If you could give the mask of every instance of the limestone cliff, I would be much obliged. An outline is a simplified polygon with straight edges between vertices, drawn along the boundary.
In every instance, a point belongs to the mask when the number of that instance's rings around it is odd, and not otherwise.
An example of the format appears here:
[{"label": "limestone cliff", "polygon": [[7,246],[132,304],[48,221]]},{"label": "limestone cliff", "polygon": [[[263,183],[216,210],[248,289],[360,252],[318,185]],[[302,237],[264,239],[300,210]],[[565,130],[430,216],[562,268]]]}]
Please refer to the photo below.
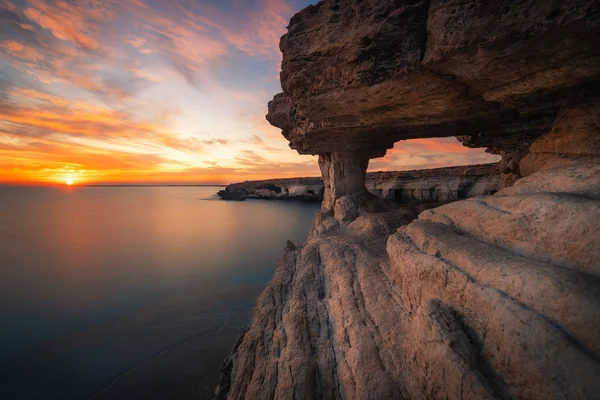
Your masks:
[{"label": "limestone cliff", "polygon": [[232,357],[231,384],[228,399],[486,399],[595,399],[600,389],[600,251],[600,161],[591,164],[579,164],[564,169],[541,171],[494,195],[457,202],[421,213],[417,220],[407,223],[416,213],[405,212],[404,218],[392,218],[389,212],[369,214],[372,224],[393,224],[401,228],[390,236],[363,228],[316,236],[302,246],[287,245],[273,279],[258,301],[252,325]]},{"label": "limestone cliff", "polygon": [[217,193],[222,200],[229,200],[242,201],[248,199],[285,200],[316,201],[321,201],[323,192],[323,183],[321,179],[317,177],[302,177],[304,178],[280,179],[274,179],[255,181],[247,181],[228,185],[222,190]]},{"label": "limestone cliff", "polygon": [[422,137],[460,136],[466,146],[485,147],[492,152],[503,156],[503,172],[508,185],[519,177],[519,161],[536,138],[552,129],[557,118],[567,116],[596,102],[599,88],[600,52],[597,39],[600,35],[600,2],[592,0],[574,0],[566,2],[538,0],[512,0],[491,2],[480,0],[328,0],[307,8],[294,16],[280,45],[283,55],[281,81],[284,92],[276,96],[269,104],[268,121],[281,128],[291,147],[302,153],[323,154],[331,152],[358,153],[367,158],[381,156],[399,140]]},{"label": "limestone cliff", "polygon": [[[300,153],[318,154],[324,187],[323,203],[305,244],[287,244],[272,281],[259,298],[252,323],[234,349],[216,394],[220,399],[597,399],[600,392],[600,99],[600,2],[592,0],[554,1],[537,0],[493,2],[478,0],[325,0],[294,15],[280,45],[283,53],[281,80],[284,93],[277,95],[269,105],[268,121],[277,126]],[[410,138],[457,135],[465,146],[483,147],[502,156],[501,169],[504,187],[493,195],[476,197],[439,206],[425,203],[408,206],[378,198],[366,189],[368,159],[383,156],[395,141]]]},{"label": "limestone cliff", "polygon": [[[426,202],[431,203],[440,203],[458,200],[481,195],[493,194],[501,188],[501,182],[498,164],[484,164],[479,165],[439,168],[426,170],[383,172],[373,172],[366,175],[365,185],[369,192],[382,199],[397,201],[405,204]],[[323,199],[324,186],[321,178],[295,178],[293,179],[276,179],[257,181],[248,181],[229,185],[217,193],[223,200],[238,200],[253,199],[319,201]]]}]

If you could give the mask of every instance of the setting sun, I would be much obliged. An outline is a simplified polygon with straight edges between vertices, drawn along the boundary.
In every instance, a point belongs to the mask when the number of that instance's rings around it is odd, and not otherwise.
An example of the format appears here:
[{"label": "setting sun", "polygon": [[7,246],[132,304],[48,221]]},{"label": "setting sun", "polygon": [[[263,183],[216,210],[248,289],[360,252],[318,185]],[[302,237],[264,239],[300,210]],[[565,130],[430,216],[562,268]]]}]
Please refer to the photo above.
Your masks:
[{"label": "setting sun", "polygon": [[73,185],[74,181],[72,178],[66,178],[65,180],[65,184],[69,186]]}]

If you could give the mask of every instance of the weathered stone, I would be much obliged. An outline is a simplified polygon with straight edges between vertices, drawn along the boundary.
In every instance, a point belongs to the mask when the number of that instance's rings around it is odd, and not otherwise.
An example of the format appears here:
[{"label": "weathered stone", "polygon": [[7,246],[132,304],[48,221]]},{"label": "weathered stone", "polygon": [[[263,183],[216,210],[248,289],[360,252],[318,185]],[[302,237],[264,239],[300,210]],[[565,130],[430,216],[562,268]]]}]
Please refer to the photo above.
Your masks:
[{"label": "weathered stone", "polygon": [[519,161],[519,172],[521,176],[526,177],[536,172],[549,168],[564,167],[568,167],[569,165],[578,164],[587,160],[600,160],[600,157],[590,156],[582,156],[566,154],[546,153],[535,153],[529,152]]},{"label": "weathered stone", "polygon": [[269,121],[282,129],[292,148],[302,153],[319,154],[332,152],[385,151],[398,140],[419,137],[466,135],[476,138],[465,142],[481,147],[490,147],[507,158],[504,164],[507,185],[518,178],[518,162],[536,138],[551,130],[558,113],[584,101],[597,101],[600,84],[600,50],[596,40],[600,33],[600,6],[594,1],[549,2],[538,0],[497,2],[448,0],[418,1],[366,0],[323,1],[302,11],[293,17],[280,45],[283,55],[281,79],[284,94],[277,95],[269,105]]},{"label": "weathered stone", "polygon": [[590,157],[584,159],[580,162],[541,170],[533,175],[523,178],[516,182],[514,186],[501,189],[497,194],[502,195],[506,195],[521,194],[521,195],[542,193],[546,192],[555,193],[564,193],[600,199],[600,157]]},{"label": "weathered stone", "polygon": [[332,216],[329,217],[322,220],[315,224],[315,226],[313,230],[314,234],[318,236],[330,234],[336,232],[338,232],[340,227],[338,221]]},{"label": "weathered stone", "polygon": [[[430,399],[445,398],[449,392],[455,394],[462,399],[496,399],[502,396],[495,396],[494,391],[500,392],[495,386],[496,382],[487,380],[488,367],[480,355],[480,351],[455,311],[437,299],[433,299],[426,302],[419,308],[412,322],[414,328],[407,333],[404,346],[407,356],[411,380],[411,393],[419,393],[425,398]],[[443,380],[435,379],[435,376],[444,376]]]},{"label": "weathered stone", "polygon": [[399,207],[390,211],[379,212],[360,215],[349,224],[345,226],[345,232],[351,234],[367,236],[380,236],[393,233],[398,227],[409,223],[419,215],[423,211],[435,205],[426,203],[417,205]]},{"label": "weathered stone", "polygon": [[319,165],[322,175],[324,187],[322,210],[327,211],[332,209],[337,199],[343,196],[351,195],[364,196],[368,195],[365,184],[366,171],[369,163],[369,156],[362,154],[354,154],[326,153],[319,156]]},{"label": "weathered stone", "polygon": [[527,154],[520,160],[519,169],[521,176],[527,176],[538,171],[549,168],[568,165],[600,157],[600,103],[577,106],[562,111],[553,127],[552,131],[542,136],[532,143]]},{"label": "weathered stone", "polygon": [[502,187],[498,164],[485,164],[457,167],[435,168],[436,169],[390,172],[380,172],[368,173],[366,177],[366,184],[367,190],[382,199],[396,201],[404,204],[427,203],[443,203],[477,196],[493,194]]},{"label": "weathered stone", "polygon": [[[287,246],[272,281],[259,300],[252,324],[231,361],[229,399],[589,399],[597,399],[600,388],[600,161],[597,150],[600,61],[600,2],[587,0],[565,2],[533,0],[497,2],[449,0],[325,0],[295,15],[283,40],[282,85],[285,95],[278,95],[269,106],[269,121],[282,128],[292,147],[303,153],[319,154],[325,189],[324,203],[305,246]],[[415,214],[429,206],[399,208],[367,194],[364,174],[370,157],[380,156],[399,139],[459,135],[465,146],[483,147],[504,157],[499,167],[506,187],[491,195],[455,202],[421,212],[415,221]],[[521,180],[521,164],[532,170]]]},{"label": "weathered stone", "polygon": [[[552,183],[546,183],[547,170],[528,176],[528,182],[504,189],[496,195],[456,202],[421,213],[418,219],[408,224],[418,211],[406,209],[360,216],[344,229],[313,237],[302,247],[288,245],[279,263],[274,278],[260,298],[251,327],[232,357],[229,399],[257,398],[262,399],[450,399],[594,399],[600,389],[600,276],[596,267],[600,262],[596,249],[600,234],[599,199],[554,192]],[[576,188],[581,177],[590,175],[588,164],[572,165],[561,181],[565,188]],[[600,181],[588,181],[596,187],[586,193],[598,193]],[[391,230],[400,225],[397,232],[388,237]]]},{"label": "weathered stone", "polygon": [[600,155],[600,103],[594,103],[563,110],[554,125],[552,131],[539,138],[531,145],[530,150],[533,153],[548,153],[578,155]]},{"label": "weathered stone", "polygon": [[[600,204],[597,200],[563,193],[541,193],[522,195],[517,193],[510,196],[492,196],[448,204],[422,214],[419,219],[452,224],[459,231],[477,238],[487,238],[496,245],[530,258],[550,262],[554,264],[600,275],[600,253],[592,251],[600,237],[600,221],[594,217],[600,214]],[[576,242],[568,241],[560,232],[564,230],[578,238]]]},{"label": "weathered stone", "polygon": [[600,52],[595,37],[600,27],[600,8],[597,2],[587,0],[562,2],[531,0],[511,0],[499,2],[448,0],[432,0],[429,8],[427,50],[423,63],[427,68],[454,77],[486,101],[499,102],[505,107],[516,107],[542,103],[552,98],[552,93],[592,82],[597,83],[600,64]]},{"label": "weathered stone", "polygon": [[221,372],[219,382],[219,384],[215,390],[214,395],[214,400],[226,400],[229,392],[231,388],[231,374],[234,363],[235,356],[237,353],[244,337],[249,327],[247,326],[243,326],[239,328],[238,335],[234,343],[231,354],[223,363],[221,367]]}]

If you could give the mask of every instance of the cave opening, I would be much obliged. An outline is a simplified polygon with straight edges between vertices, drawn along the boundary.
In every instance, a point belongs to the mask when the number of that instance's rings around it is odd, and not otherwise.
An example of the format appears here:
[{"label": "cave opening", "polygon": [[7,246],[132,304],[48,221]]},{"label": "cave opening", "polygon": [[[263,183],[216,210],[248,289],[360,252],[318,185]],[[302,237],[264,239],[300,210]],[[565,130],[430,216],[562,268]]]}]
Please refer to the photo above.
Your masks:
[{"label": "cave opening", "polygon": [[402,171],[427,170],[441,168],[496,163],[502,159],[499,155],[487,153],[485,148],[470,148],[465,146],[454,137],[438,137],[434,138],[412,139],[396,142],[393,148],[387,151],[385,157],[371,159],[367,172],[390,171]]}]

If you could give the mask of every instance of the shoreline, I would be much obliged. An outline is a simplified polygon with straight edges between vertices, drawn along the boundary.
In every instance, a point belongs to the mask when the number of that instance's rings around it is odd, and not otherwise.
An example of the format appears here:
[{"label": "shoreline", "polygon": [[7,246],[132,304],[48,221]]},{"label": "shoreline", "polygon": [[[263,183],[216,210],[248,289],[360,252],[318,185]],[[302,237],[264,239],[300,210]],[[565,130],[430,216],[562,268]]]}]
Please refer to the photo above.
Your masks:
[{"label": "shoreline", "polygon": [[[403,204],[434,203],[439,203],[481,195],[493,194],[502,187],[499,164],[495,163],[482,164],[402,171],[387,171],[371,172],[366,174],[365,183],[366,189],[372,194],[384,200],[393,200]],[[230,201],[243,201],[249,199],[276,200],[281,201],[322,202],[325,188],[321,178],[314,177],[302,178],[282,178],[254,181],[246,181],[228,185],[216,194],[223,200]]]}]

